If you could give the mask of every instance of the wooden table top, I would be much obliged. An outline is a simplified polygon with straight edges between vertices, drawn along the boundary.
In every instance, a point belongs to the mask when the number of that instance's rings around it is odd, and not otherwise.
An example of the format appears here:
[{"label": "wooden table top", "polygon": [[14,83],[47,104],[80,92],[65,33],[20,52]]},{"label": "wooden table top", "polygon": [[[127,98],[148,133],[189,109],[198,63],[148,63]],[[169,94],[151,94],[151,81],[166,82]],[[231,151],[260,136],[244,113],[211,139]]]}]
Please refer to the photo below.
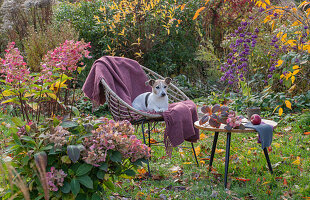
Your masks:
[{"label": "wooden table top", "polygon": [[[203,124],[204,125],[199,125],[199,121],[196,121],[194,124],[195,127],[199,129],[204,130],[216,132],[224,132],[245,133],[249,133],[256,132],[256,130],[251,128],[245,128],[244,130],[238,129],[233,129],[229,131],[224,128],[227,125],[225,124],[221,124],[220,128],[212,127],[207,123]],[[262,123],[263,122],[272,126],[275,128],[278,124],[277,122],[270,120],[262,119]],[[241,123],[245,124],[249,121],[245,120],[242,120],[244,121]]]}]

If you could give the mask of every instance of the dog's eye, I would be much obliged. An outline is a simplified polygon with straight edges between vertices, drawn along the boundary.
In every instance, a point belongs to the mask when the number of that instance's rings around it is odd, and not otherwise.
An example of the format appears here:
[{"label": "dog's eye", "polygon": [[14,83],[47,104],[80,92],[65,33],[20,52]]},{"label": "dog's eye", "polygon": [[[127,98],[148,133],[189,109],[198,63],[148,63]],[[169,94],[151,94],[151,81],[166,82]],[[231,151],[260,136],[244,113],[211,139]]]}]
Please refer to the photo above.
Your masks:
[{"label": "dog's eye", "polygon": [[159,89],[161,87],[157,86],[156,85],[156,89]]},{"label": "dog's eye", "polygon": [[167,86],[164,86],[164,88],[167,88]]}]

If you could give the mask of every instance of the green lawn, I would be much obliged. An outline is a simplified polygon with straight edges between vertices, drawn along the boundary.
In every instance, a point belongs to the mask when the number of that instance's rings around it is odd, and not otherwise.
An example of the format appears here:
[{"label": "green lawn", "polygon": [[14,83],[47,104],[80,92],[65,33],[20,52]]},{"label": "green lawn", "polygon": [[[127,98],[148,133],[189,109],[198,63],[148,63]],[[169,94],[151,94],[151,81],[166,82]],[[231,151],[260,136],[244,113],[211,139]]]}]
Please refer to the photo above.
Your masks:
[{"label": "green lawn", "polygon": [[[152,146],[151,170],[153,177],[149,178],[142,174],[138,174],[136,179],[122,179],[118,181],[114,192],[108,192],[107,196],[122,197],[141,199],[152,199],[156,198],[169,199],[208,199],[214,197],[217,199],[310,199],[310,150],[310,135],[304,135],[301,131],[296,121],[290,123],[282,124],[275,130],[272,145],[272,149],[269,153],[270,158],[274,171],[273,176],[269,173],[265,157],[260,145],[257,142],[257,138],[256,134],[232,134],[228,183],[228,190],[224,190],[224,174],[226,137],[225,133],[220,133],[217,145],[217,149],[213,163],[214,171],[208,173],[209,159],[211,152],[213,137],[214,133],[203,131],[199,132],[206,137],[194,145],[200,149],[199,157],[200,161],[200,166],[196,167],[191,148],[182,150],[174,149],[171,159],[166,158],[164,147]],[[159,133],[153,133],[153,138],[159,141],[163,139],[163,129],[161,128]],[[190,146],[190,143],[185,142],[184,145]],[[143,173],[143,169],[139,172]]]}]

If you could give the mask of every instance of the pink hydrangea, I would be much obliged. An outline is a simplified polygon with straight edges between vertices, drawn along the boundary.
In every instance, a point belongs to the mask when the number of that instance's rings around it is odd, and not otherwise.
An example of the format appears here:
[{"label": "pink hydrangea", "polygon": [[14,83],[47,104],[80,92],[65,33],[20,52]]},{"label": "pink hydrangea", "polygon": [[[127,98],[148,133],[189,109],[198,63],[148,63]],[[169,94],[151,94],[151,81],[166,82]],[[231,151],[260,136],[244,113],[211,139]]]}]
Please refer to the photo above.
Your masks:
[{"label": "pink hydrangea", "polygon": [[86,148],[82,155],[84,161],[95,166],[99,166],[99,163],[105,162],[108,150],[117,151],[121,153],[123,160],[128,158],[133,162],[139,159],[146,158],[150,158],[150,148],[144,144],[138,139],[133,135],[134,129],[131,124],[127,121],[123,121],[115,122],[114,120],[110,120],[106,118],[101,119],[102,124],[98,128],[92,132],[94,134],[90,137],[84,138],[83,144]]},{"label": "pink hydrangea", "polygon": [[9,43],[6,50],[5,51],[6,53],[4,59],[0,59],[0,74],[2,74],[2,77],[5,77],[5,81],[10,84],[15,84],[19,82],[24,82],[29,79],[29,75],[30,73],[29,69],[24,61],[24,59],[17,47],[16,49],[15,46],[15,42],[10,42],[12,43]]},{"label": "pink hydrangea", "polygon": [[90,43],[86,43],[83,41],[78,41],[76,42],[72,40],[66,40],[65,42],[58,47],[51,51],[48,51],[47,55],[44,56],[43,60],[42,69],[43,75],[40,79],[48,78],[49,76],[50,75],[45,73],[52,71],[50,70],[58,68],[63,72],[69,74],[77,69],[78,62],[84,57],[88,58],[92,58],[89,54],[90,52],[86,49],[91,48]]},{"label": "pink hydrangea", "polygon": [[67,175],[62,169],[58,170],[55,169],[55,167],[51,167],[50,172],[48,172],[46,173],[47,183],[49,187],[50,191],[58,191],[58,187],[62,187],[63,185],[64,179]]}]

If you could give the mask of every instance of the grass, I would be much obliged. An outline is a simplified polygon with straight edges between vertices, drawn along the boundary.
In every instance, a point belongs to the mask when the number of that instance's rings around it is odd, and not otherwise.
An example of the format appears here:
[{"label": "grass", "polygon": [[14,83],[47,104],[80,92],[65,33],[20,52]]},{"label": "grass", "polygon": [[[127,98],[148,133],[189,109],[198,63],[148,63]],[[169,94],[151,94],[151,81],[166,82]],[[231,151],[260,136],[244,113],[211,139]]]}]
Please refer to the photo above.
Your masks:
[{"label": "grass", "polygon": [[[171,159],[165,157],[165,151],[163,147],[152,147],[151,170],[153,177],[149,178],[143,173],[147,168],[138,172],[140,172],[135,179],[120,179],[116,184],[117,186],[114,192],[108,192],[106,196],[123,197],[138,199],[209,199],[213,197],[217,199],[310,199],[310,153],[309,149],[310,145],[310,135],[304,135],[301,131],[302,124],[297,125],[302,118],[293,115],[291,119],[296,119],[288,123],[281,123],[274,133],[273,142],[269,154],[271,162],[273,166],[274,174],[269,173],[266,160],[260,145],[257,142],[257,138],[256,134],[232,134],[229,171],[228,180],[228,190],[224,190],[224,174],[226,139],[225,133],[220,133],[218,140],[214,163],[213,164],[214,170],[209,173],[208,168],[214,132],[201,131],[203,138],[195,146],[199,153],[200,166],[196,167],[191,148],[182,150],[175,148],[172,155]],[[160,133],[152,133],[155,140],[163,140],[163,128],[160,128]],[[190,146],[190,143],[186,142],[184,144]]]}]

